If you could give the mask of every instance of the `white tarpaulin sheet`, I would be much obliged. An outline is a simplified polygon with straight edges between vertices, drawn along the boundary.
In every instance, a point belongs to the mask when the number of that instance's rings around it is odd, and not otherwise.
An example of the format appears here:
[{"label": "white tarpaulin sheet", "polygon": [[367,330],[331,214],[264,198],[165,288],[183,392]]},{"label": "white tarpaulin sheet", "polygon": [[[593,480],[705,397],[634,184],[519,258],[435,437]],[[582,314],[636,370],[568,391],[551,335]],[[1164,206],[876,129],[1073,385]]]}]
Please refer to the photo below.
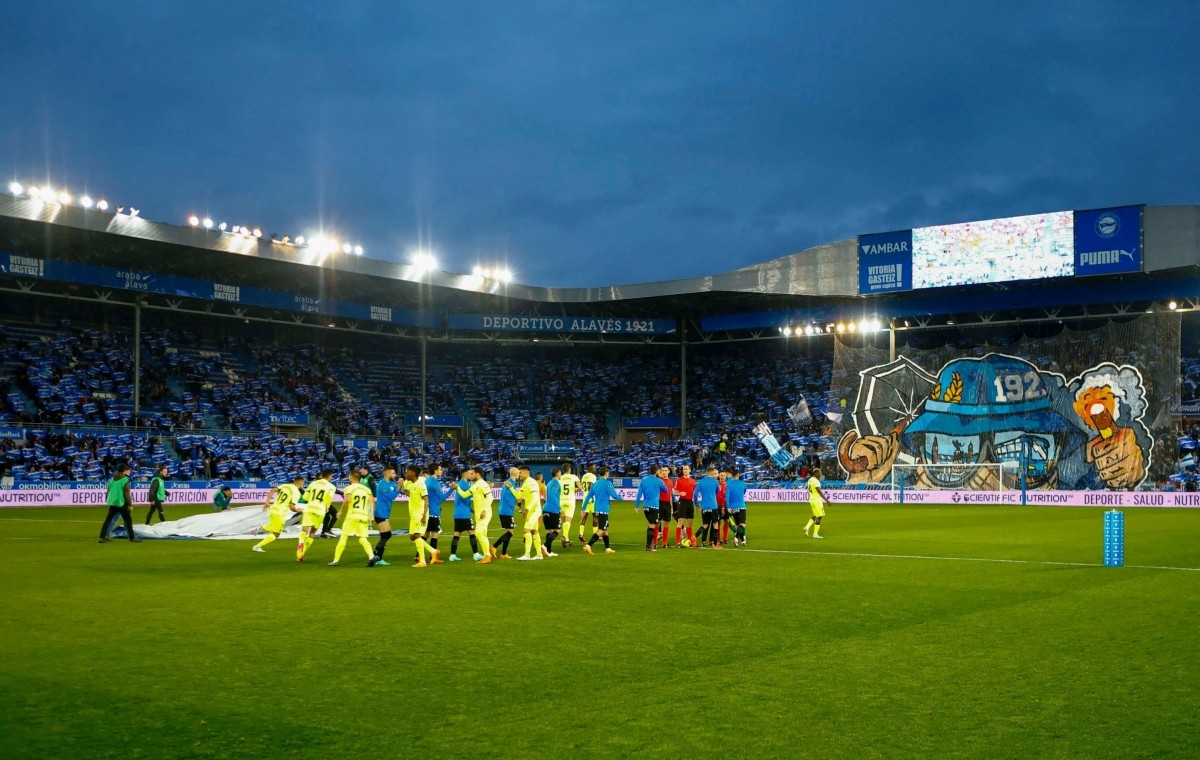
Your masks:
[{"label": "white tarpaulin sheet", "polygon": [[[198,514],[178,520],[162,522],[151,525],[134,525],[136,536],[143,538],[231,540],[260,539],[265,535],[262,526],[267,522],[268,514],[261,506],[245,506],[226,510],[222,512]],[[286,522],[282,537],[299,538],[301,514],[293,512]],[[113,533],[121,537],[125,535],[123,523],[118,516]],[[333,532],[340,535],[340,529]]]}]

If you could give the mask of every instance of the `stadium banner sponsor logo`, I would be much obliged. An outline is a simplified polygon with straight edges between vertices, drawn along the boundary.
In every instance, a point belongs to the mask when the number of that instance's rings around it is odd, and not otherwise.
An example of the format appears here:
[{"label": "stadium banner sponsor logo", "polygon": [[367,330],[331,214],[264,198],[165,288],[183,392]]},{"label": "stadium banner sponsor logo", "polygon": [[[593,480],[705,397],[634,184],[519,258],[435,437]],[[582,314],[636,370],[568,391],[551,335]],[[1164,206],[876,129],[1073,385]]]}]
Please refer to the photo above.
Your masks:
[{"label": "stadium banner sponsor logo", "polygon": [[894,232],[858,236],[858,254],[859,292],[862,295],[912,289],[912,254],[913,234],[912,229]]},{"label": "stadium banner sponsor logo", "polygon": [[14,428],[0,427],[0,439],[24,440],[26,436],[26,430],[22,428]]},{"label": "stadium banner sponsor logo", "polygon": [[440,327],[439,315],[430,312],[382,307],[323,298],[319,296],[301,295],[255,287],[223,284],[192,278],[120,269],[80,263],[51,260],[5,253],[0,255],[0,273],[18,277],[35,277],[71,283],[212,301],[231,303],[309,314],[321,314],[426,328]]},{"label": "stadium banner sponsor logo", "polygon": [[[85,488],[13,489],[0,489],[0,507],[77,506],[104,506],[106,502],[106,491],[102,486],[93,485]],[[165,504],[211,504],[217,488],[168,488],[168,497]],[[232,493],[232,503],[263,503],[266,499],[270,488],[233,488]],[[133,500],[132,508],[136,509],[140,506],[148,503],[146,488],[136,488],[131,491]]]},{"label": "stadium banner sponsor logo", "polygon": [[309,415],[305,413],[293,412],[270,412],[260,414],[260,421],[276,426],[297,427],[302,427],[309,424]]},{"label": "stadium banner sponsor logo", "polygon": [[1075,272],[1076,276],[1100,275],[1137,272],[1142,271],[1142,206],[1127,206],[1114,208],[1075,212]]},{"label": "stadium banner sponsor logo", "polygon": [[464,330],[514,332],[545,332],[601,334],[671,334],[677,330],[676,320],[629,318],[623,317],[603,318],[560,316],[529,316],[490,314],[451,314],[448,320],[449,329]]}]

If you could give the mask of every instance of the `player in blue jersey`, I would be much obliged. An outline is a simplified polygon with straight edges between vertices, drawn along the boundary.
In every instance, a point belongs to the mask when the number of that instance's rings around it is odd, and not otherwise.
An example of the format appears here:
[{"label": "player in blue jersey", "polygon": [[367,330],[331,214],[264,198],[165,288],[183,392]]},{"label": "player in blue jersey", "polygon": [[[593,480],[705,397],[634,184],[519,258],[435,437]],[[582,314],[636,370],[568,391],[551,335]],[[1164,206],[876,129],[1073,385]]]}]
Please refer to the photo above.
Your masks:
[{"label": "player in blue jersey", "polygon": [[390,565],[383,559],[387,544],[393,534],[390,522],[393,502],[398,498],[400,491],[400,485],[397,480],[395,468],[387,465],[382,472],[383,480],[375,484],[375,501],[373,518],[379,532],[379,539],[375,547],[373,556],[368,563],[369,567]]},{"label": "player in blue jersey", "polygon": [[614,554],[615,550],[611,548],[609,534],[609,522],[611,502],[620,498],[608,477],[609,472],[607,466],[600,466],[598,473],[598,477],[590,489],[581,508],[582,512],[586,512],[589,506],[593,509],[595,529],[587,544],[583,546],[583,551],[589,555],[593,555],[592,547],[599,538],[603,540],[606,554]]},{"label": "player in blue jersey", "polygon": [[457,555],[460,538],[463,533],[467,534],[472,549],[474,561],[478,562],[483,559],[474,530],[473,515],[473,506],[470,475],[471,468],[462,470],[454,491],[454,527],[449,562],[456,562],[462,561]]},{"label": "player in blue jersey", "polygon": [[716,465],[709,465],[703,478],[696,481],[694,497],[695,505],[701,509],[702,527],[699,535],[703,546],[709,546],[710,539],[713,548],[720,548],[719,540],[719,518],[718,493],[720,485]]},{"label": "player in blue jersey", "polygon": [[493,555],[503,559],[513,559],[507,552],[515,530],[515,512],[517,507],[520,490],[520,470],[516,467],[510,467],[509,472],[509,478],[501,486],[500,506],[498,511],[498,515],[503,532],[496,540],[492,547]]},{"label": "player in blue jersey", "polygon": [[425,535],[427,542],[432,550],[438,552],[438,537],[441,531],[441,522],[442,504],[446,497],[440,479],[444,471],[442,464],[432,465],[429,476],[425,477],[428,496],[428,506],[429,518]]},{"label": "player in blue jersey", "polygon": [[550,479],[547,483],[542,515],[543,525],[546,531],[546,536],[543,544],[540,548],[542,556],[549,558],[559,556],[552,551],[555,538],[559,535],[561,524],[561,509],[562,487],[560,479],[561,473],[560,468],[553,468]]},{"label": "player in blue jersey", "polygon": [[643,511],[648,524],[646,535],[646,551],[655,552],[659,518],[660,495],[665,486],[664,481],[656,474],[662,470],[656,470],[641,479],[634,506],[635,511]]},{"label": "player in blue jersey", "polygon": [[740,475],[736,468],[730,468],[730,477],[726,482],[726,505],[729,518],[734,524],[734,531],[733,546],[746,546],[746,505],[745,496],[748,485],[740,479]]}]

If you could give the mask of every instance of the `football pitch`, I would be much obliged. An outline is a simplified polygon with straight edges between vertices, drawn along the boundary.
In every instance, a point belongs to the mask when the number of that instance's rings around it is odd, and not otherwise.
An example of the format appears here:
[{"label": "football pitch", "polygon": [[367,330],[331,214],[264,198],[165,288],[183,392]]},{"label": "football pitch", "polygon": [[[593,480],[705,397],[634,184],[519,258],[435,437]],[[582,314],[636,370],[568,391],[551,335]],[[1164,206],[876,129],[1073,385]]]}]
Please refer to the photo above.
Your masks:
[{"label": "football pitch", "polygon": [[1200,757],[1200,659],[1200,511],[1126,510],[1126,568],[1101,567],[1102,509],[832,505],[820,542],[802,536],[806,506],[750,505],[749,549],[643,551],[644,521],[625,503],[613,510],[614,555],[584,556],[576,545],[550,561],[474,566],[463,541],[464,562],[412,570],[403,536],[388,546],[392,567],[367,569],[360,548],[351,541],[339,568],[328,568],[335,541],[315,542],[304,565],[294,562],[294,543],[284,539],[255,555],[246,541],[96,542],[100,509],[0,510],[3,657],[0,661],[0,757],[276,757],[303,758],[512,756],[1023,757]]}]

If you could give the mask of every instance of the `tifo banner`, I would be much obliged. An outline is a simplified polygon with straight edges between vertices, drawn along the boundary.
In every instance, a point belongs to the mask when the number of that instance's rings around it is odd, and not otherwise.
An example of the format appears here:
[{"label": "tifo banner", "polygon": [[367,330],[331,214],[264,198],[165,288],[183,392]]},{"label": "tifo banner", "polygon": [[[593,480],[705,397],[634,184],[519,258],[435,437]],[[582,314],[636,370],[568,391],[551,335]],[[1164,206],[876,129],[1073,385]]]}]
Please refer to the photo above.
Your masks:
[{"label": "tifo banner", "polygon": [[858,236],[858,249],[859,293],[862,295],[912,289],[912,229],[896,232]]},{"label": "tifo banner", "polygon": [[893,481],[893,464],[916,465],[899,470],[907,488],[993,491],[1001,468],[975,466],[1002,463],[1008,487],[1055,490],[1131,490],[1145,483],[1165,481],[1174,472],[1173,425],[1170,410],[1176,408],[1180,337],[1179,315],[1164,314],[1140,317],[1090,330],[1061,329],[1055,336],[1031,338],[997,332],[994,339],[1007,341],[1003,348],[986,345],[966,350],[960,341],[932,349],[897,347],[899,357],[889,362],[884,349],[854,347],[840,341],[836,344],[833,389],[853,413],[842,423],[837,459],[850,484],[885,483]]},{"label": "tifo banner", "polygon": [[1138,272],[1142,271],[1142,206],[1128,206],[1124,207],[1076,212],[1074,229],[1075,243],[1075,275],[1080,276]]}]

